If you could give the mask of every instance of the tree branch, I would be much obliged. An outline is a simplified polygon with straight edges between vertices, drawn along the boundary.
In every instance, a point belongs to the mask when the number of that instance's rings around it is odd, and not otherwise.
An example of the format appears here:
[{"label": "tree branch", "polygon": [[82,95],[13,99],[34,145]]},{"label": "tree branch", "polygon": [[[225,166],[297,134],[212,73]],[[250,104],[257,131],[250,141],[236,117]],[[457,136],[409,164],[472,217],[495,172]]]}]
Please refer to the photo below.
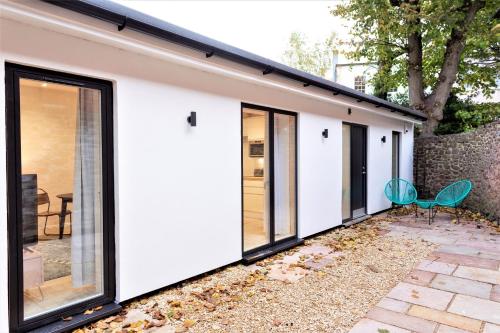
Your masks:
[{"label": "tree branch", "polygon": [[467,6],[463,7],[464,15],[462,20],[458,22],[451,32],[450,36],[446,42],[446,46],[443,65],[439,74],[437,82],[433,88],[431,94],[426,101],[426,107],[433,111],[431,116],[439,120],[442,120],[442,111],[451,91],[452,86],[456,79],[458,71],[458,66],[460,61],[460,57],[465,46],[465,39],[467,31],[479,10],[483,8],[486,4],[485,0],[477,0],[475,1],[466,1]]}]

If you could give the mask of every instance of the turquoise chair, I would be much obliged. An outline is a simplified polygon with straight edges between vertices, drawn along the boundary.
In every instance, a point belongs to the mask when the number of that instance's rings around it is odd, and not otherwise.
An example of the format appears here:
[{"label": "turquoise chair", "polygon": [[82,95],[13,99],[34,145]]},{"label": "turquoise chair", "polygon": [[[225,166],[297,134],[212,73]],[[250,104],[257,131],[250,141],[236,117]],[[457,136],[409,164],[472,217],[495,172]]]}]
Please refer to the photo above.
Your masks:
[{"label": "turquoise chair", "polygon": [[472,184],[470,180],[460,180],[449,185],[442,189],[433,200],[425,199],[419,199],[415,200],[416,205],[421,208],[429,210],[429,225],[436,213],[433,210],[435,206],[441,206],[446,207],[455,208],[455,213],[459,223],[458,207],[468,195],[472,189]]},{"label": "turquoise chair", "polygon": [[404,179],[397,178],[395,179],[390,179],[385,186],[384,192],[386,197],[393,203],[397,205],[408,205],[414,203],[417,198],[417,192],[414,186],[408,181]]}]

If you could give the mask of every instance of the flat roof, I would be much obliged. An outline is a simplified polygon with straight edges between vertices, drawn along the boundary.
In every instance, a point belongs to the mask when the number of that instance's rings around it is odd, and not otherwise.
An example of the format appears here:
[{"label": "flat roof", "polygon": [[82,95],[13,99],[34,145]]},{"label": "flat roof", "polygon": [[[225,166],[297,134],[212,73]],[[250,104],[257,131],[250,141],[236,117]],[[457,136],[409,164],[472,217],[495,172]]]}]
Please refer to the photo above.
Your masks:
[{"label": "flat roof", "polygon": [[207,37],[121,5],[108,0],[40,0],[48,3],[117,25],[118,30],[129,29],[149,35],[205,53],[207,58],[217,56],[230,61],[257,69],[262,71],[263,75],[274,74],[303,83],[305,90],[307,86],[314,86],[328,91],[335,95],[343,95],[355,99],[359,102],[365,102],[395,112],[424,121],[428,118],[425,113],[387,101],[377,97],[366,94],[331,81],[282,64]]}]

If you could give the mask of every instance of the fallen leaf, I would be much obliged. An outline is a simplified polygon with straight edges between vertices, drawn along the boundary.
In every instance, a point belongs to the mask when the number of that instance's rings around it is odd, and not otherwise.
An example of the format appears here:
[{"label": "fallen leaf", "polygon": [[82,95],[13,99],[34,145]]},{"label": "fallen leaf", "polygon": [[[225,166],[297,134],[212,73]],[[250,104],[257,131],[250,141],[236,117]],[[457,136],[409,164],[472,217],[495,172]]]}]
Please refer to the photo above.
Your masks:
[{"label": "fallen leaf", "polygon": [[70,321],[74,318],[71,316],[67,316],[69,317],[63,317],[62,320],[65,321]]},{"label": "fallen leaf", "polygon": [[185,319],[183,323],[183,325],[185,328],[189,328],[193,326],[196,322],[193,320],[189,319]]}]

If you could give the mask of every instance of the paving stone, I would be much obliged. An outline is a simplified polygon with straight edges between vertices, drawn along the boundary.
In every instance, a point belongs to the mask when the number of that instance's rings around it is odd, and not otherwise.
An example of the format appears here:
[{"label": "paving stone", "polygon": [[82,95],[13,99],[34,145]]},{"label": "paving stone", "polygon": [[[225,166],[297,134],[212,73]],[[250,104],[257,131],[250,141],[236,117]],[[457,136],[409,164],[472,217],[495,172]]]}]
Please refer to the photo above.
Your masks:
[{"label": "paving stone", "polygon": [[493,301],[500,302],[500,285],[494,285],[491,292],[490,299]]},{"label": "paving stone", "polygon": [[449,307],[448,312],[457,314],[472,318],[486,321],[491,323],[500,324],[500,303],[474,297],[463,295],[457,295]]},{"label": "paving stone", "polygon": [[402,313],[406,313],[410,306],[410,304],[406,302],[401,301],[390,298],[384,297],[377,305],[377,306],[384,309]]},{"label": "paving stone", "polygon": [[423,260],[417,267],[417,269],[421,270],[450,275],[455,269],[458,265],[428,260]]},{"label": "paving stone", "polygon": [[500,261],[491,259],[480,258],[466,255],[440,252],[433,252],[429,257],[430,260],[448,263],[452,264],[468,266],[489,269],[495,270],[498,269]]},{"label": "paving stone", "polygon": [[176,332],[176,328],[172,326],[168,325],[169,326],[162,326],[162,327],[150,330],[147,332],[156,333],[174,333]]},{"label": "paving stone", "polygon": [[490,298],[491,291],[492,289],[492,285],[487,283],[470,280],[453,276],[438,274],[432,282],[430,286],[437,289],[448,291],[456,293],[488,299]]},{"label": "paving stone", "polygon": [[495,271],[486,269],[471,267],[463,266],[459,266],[453,274],[455,276],[479,281],[484,282],[495,284],[500,284],[500,271]]},{"label": "paving stone", "polygon": [[430,282],[436,275],[436,273],[421,270],[413,269],[405,279],[404,281],[410,283],[422,286],[428,286]]},{"label": "paving stone", "polygon": [[432,230],[431,230],[427,233],[426,234],[427,230],[423,230],[420,234],[420,237],[426,241],[438,244],[443,244],[448,245],[452,244],[456,242],[456,240],[451,237],[447,236],[441,236],[434,234]]},{"label": "paving stone", "polygon": [[386,330],[391,333],[411,333],[411,331],[391,325],[386,324],[365,318],[362,318],[348,333],[380,333],[380,330]]},{"label": "paving stone", "polygon": [[500,244],[488,243],[480,241],[462,240],[456,242],[457,247],[458,246],[466,246],[479,249],[482,250],[492,253],[500,254]]},{"label": "paving stone", "polygon": [[303,278],[307,273],[305,269],[298,267],[288,267],[290,266],[285,264],[283,265],[272,265],[267,276],[271,279],[277,280],[281,281],[294,283]]},{"label": "paving stone", "polygon": [[485,323],[484,330],[483,328],[483,333],[500,333],[500,326],[489,323]]},{"label": "paving stone", "polygon": [[481,329],[481,321],[446,312],[428,308],[416,305],[412,305],[408,312],[408,316],[409,315],[440,323],[445,325],[450,326],[472,332],[479,333]]},{"label": "paving stone", "polygon": [[452,327],[444,325],[440,325],[437,330],[436,333],[469,333],[471,332],[467,331]]},{"label": "paving stone", "polygon": [[410,316],[400,313],[376,307],[375,307],[367,313],[366,317],[370,319],[403,328],[410,330],[413,332],[424,333],[433,333],[437,326],[438,325],[434,322],[419,318]]},{"label": "paving stone", "polygon": [[388,297],[418,305],[426,306],[438,310],[445,310],[453,296],[453,294],[448,292],[402,282],[401,282],[389,292],[387,296]]},{"label": "paving stone", "polygon": [[311,259],[304,262],[304,264],[305,266],[314,270],[319,270],[323,268],[328,265],[332,264],[334,262],[332,259],[324,258],[320,258],[322,259],[314,260],[316,259]]},{"label": "paving stone", "polygon": [[318,245],[312,245],[308,246],[305,246],[301,248],[298,252],[302,254],[315,255],[326,255],[332,252],[334,250],[331,248],[326,246]]},{"label": "paving stone", "polygon": [[438,249],[439,252],[459,254],[478,257],[480,258],[491,259],[498,259],[500,255],[493,253],[491,253],[486,251],[465,246],[449,245],[441,245]]},{"label": "paving stone", "polygon": [[300,257],[304,254],[298,253],[294,253],[294,254],[285,256],[280,260],[276,261],[276,263],[292,264],[300,261]]}]

